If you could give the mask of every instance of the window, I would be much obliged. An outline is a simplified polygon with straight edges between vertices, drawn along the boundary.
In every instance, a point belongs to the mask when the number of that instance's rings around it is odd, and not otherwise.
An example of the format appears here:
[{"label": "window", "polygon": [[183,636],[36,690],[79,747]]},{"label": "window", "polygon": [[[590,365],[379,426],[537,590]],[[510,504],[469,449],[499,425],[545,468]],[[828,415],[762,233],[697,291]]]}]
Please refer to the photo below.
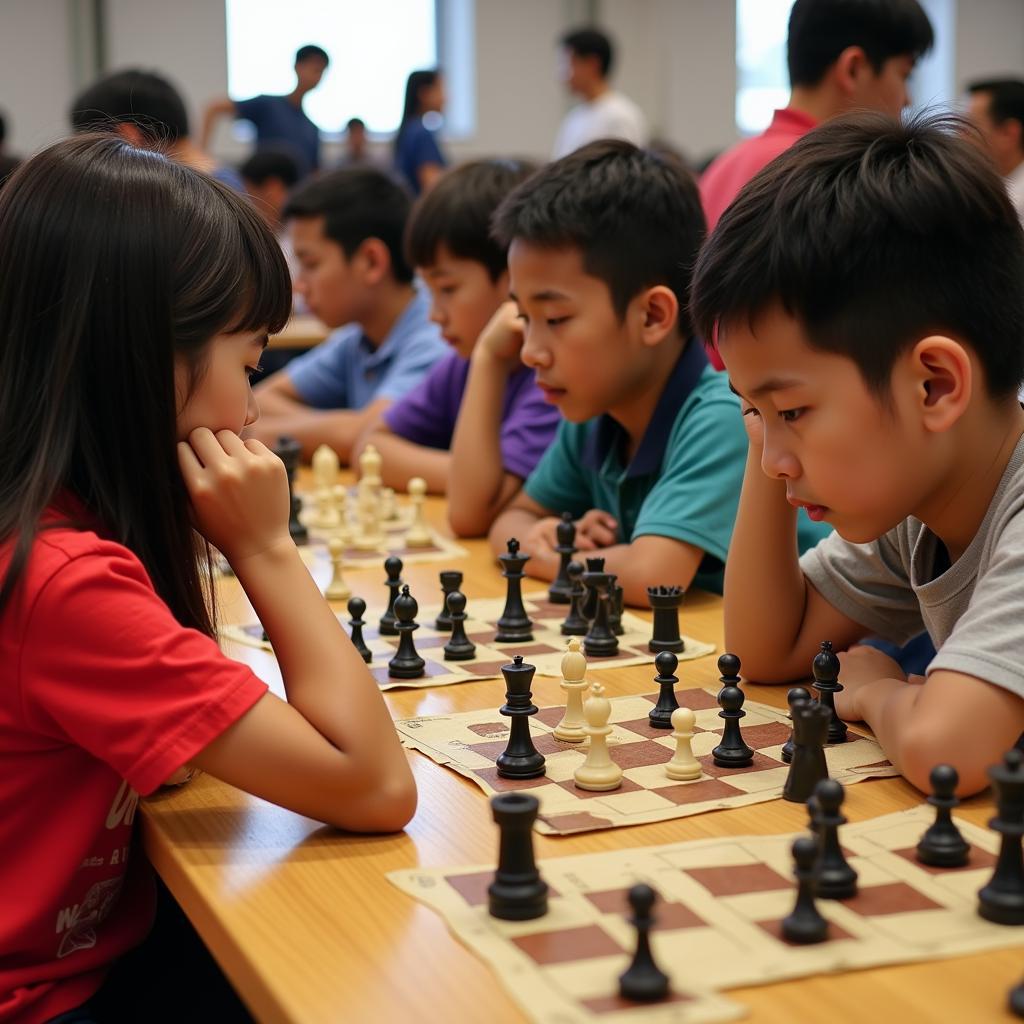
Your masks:
[{"label": "window", "polygon": [[793,0],[736,0],[736,53],[737,69],[736,122],[738,130],[745,135],[760,133],[769,125],[774,110],[787,104],[789,93],[786,48],[788,20]]},{"label": "window", "polygon": [[326,133],[340,132],[350,117],[362,117],[371,132],[389,133],[397,129],[401,118],[406,77],[413,70],[438,65],[436,0],[331,0],[287,0],[226,0],[228,87],[231,98],[242,99],[261,94],[286,94],[294,88],[294,55],[299,46],[311,43],[324,48],[332,59],[320,86],[308,95],[303,106],[310,118]]}]

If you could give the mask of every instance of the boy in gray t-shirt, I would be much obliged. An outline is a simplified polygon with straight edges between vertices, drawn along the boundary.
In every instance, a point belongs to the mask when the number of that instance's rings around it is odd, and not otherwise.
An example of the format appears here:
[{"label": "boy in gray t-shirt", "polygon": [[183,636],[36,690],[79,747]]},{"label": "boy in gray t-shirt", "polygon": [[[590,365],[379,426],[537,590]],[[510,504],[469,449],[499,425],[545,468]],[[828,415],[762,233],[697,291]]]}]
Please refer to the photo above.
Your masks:
[{"label": "boy in gray t-shirt", "polygon": [[[944,761],[959,769],[961,794],[977,792],[987,784],[986,771],[1024,731],[1024,414],[1016,397],[1024,366],[1024,233],[998,177],[956,119],[918,119],[904,126],[877,115],[858,114],[820,126],[762,171],[731,205],[702,251],[695,273],[692,304],[699,331],[714,337],[741,403],[750,442],[740,506],[725,571],[725,638],[751,679],[778,683],[805,677],[822,639],[844,650],[837,708],[844,718],[868,722],[891,760],[913,784],[925,790],[931,768]],[[924,676],[907,677],[887,654],[856,643],[874,632],[903,643],[924,627],[939,650]],[[796,509],[801,508],[836,531],[799,559],[795,539]]]}]

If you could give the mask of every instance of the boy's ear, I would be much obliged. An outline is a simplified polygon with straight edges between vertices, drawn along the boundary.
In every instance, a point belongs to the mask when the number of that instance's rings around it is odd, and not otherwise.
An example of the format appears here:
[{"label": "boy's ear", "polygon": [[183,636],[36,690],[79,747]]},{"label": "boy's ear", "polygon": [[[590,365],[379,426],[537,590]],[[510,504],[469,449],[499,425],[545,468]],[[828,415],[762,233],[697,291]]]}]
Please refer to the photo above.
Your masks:
[{"label": "boy's ear", "polygon": [[663,285],[657,285],[646,290],[637,297],[638,307],[636,314],[641,320],[641,336],[645,344],[653,346],[658,344],[677,326],[679,313],[679,304],[675,294],[671,289]]},{"label": "boy's ear", "polygon": [[974,367],[967,349],[954,339],[939,334],[920,339],[910,352],[909,368],[915,384],[915,399],[924,429],[934,433],[940,433],[950,429],[968,410],[974,390]]},{"label": "boy's ear", "polygon": [[368,285],[377,285],[392,271],[390,251],[387,246],[381,239],[374,237],[369,237],[362,242],[353,257],[353,262],[359,262],[364,282]]},{"label": "boy's ear", "polygon": [[832,66],[831,76],[839,92],[848,100],[852,99],[856,94],[861,76],[866,72],[873,72],[873,67],[870,63],[864,50],[859,46],[849,46],[841,52]]}]

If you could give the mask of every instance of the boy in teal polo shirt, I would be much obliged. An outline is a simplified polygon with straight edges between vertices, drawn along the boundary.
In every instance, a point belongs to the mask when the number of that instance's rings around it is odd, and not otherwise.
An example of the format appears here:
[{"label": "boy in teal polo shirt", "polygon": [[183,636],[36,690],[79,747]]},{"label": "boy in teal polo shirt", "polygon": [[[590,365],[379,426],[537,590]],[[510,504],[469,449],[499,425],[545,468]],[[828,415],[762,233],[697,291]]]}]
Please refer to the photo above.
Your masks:
[{"label": "boy in teal polo shirt", "polygon": [[[617,575],[628,603],[645,604],[649,585],[696,585],[720,592],[724,563],[736,514],[748,446],[737,402],[725,379],[709,365],[701,343],[691,336],[686,315],[689,273],[705,230],[697,188],[688,172],[675,160],[611,140],[591,144],[538,172],[508,197],[494,218],[497,237],[509,245],[510,288],[523,316],[521,360],[535,370],[539,387],[564,416],[554,442],[511,505],[496,520],[489,535],[494,551],[503,552],[508,538],[516,535],[531,558],[525,571],[547,581],[558,571],[555,529],[560,513],[569,510],[577,521],[577,548],[588,555],[604,557],[607,570]],[[828,530],[804,520],[800,549],[811,546]]]}]

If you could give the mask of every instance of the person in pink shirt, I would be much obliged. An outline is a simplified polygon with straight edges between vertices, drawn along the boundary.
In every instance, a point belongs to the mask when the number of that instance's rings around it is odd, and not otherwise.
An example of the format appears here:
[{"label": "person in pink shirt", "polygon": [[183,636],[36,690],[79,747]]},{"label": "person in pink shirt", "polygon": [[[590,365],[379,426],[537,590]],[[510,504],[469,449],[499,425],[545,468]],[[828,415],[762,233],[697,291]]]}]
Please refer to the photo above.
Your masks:
[{"label": "person in pink shirt", "polygon": [[[917,0],[795,0],[788,24],[787,57],[791,94],[787,107],[775,111],[771,124],[762,134],[740,142],[714,160],[700,179],[701,197],[709,232],[745,184],[767,164],[821,122],[852,109],[869,109],[897,117],[910,102],[906,83],[918,59],[931,48],[934,38],[931,22]],[[717,352],[710,353],[713,363],[722,368]]]}]

